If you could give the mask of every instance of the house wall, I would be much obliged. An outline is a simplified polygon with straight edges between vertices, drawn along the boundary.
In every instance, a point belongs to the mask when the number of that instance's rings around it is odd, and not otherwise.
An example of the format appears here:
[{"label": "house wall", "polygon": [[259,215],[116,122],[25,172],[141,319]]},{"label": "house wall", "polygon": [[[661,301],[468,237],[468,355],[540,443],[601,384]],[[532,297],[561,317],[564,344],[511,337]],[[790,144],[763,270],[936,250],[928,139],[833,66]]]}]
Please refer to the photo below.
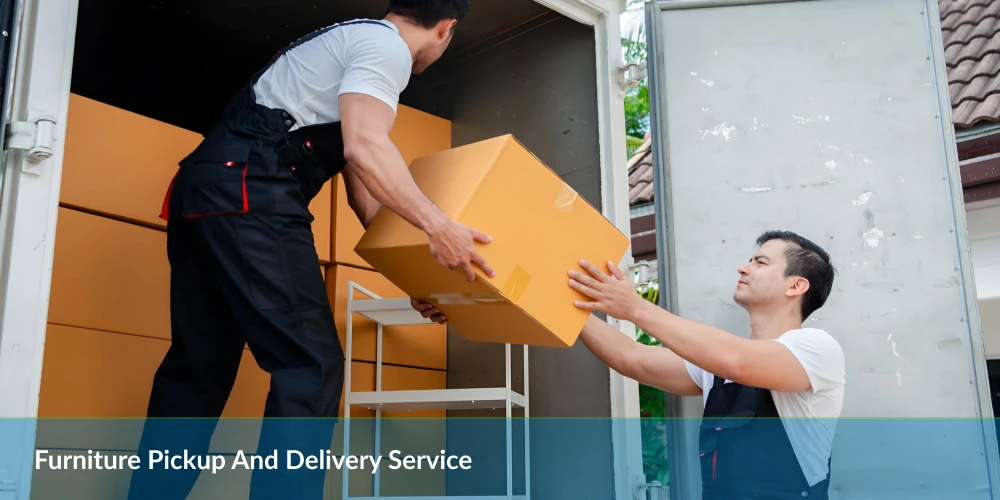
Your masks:
[{"label": "house wall", "polygon": [[1000,359],[1000,201],[996,201],[986,204],[970,205],[967,214],[968,225],[978,302],[980,310],[985,351],[987,359]]}]

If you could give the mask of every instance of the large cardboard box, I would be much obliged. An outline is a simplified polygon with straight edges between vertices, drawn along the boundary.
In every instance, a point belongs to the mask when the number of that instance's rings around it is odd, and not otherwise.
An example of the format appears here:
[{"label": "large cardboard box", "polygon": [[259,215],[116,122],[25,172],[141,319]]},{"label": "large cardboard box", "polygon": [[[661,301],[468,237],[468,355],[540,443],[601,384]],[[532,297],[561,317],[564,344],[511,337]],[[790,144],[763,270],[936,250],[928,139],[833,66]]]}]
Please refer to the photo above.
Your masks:
[{"label": "large cardboard box", "polygon": [[479,246],[479,251],[497,272],[492,280],[477,269],[478,278],[470,284],[461,270],[452,272],[437,264],[429,251],[427,235],[390,210],[381,210],[356,247],[356,252],[409,296],[436,304],[449,318],[451,325],[468,339],[476,341],[563,347],[573,346],[590,312],[574,307],[573,302],[587,297],[568,286],[568,270],[582,270],[578,262],[583,258],[602,267],[609,261],[619,263],[630,245],[630,240],[510,134],[418,158],[410,165],[414,179],[427,196],[452,219],[493,236],[493,243]]}]

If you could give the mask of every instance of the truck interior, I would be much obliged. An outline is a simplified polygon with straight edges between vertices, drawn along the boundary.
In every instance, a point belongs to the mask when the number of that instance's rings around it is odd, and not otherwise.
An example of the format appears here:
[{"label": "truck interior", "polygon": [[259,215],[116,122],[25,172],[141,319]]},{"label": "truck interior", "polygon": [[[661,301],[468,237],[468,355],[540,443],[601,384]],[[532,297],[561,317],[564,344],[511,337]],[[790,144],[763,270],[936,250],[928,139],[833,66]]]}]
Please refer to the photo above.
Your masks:
[{"label": "truck interior", "polygon": [[[144,417],[152,376],[169,344],[169,265],[166,258],[165,225],[158,218],[162,197],[179,161],[209,129],[236,90],[278,50],[311,31],[354,18],[382,18],[386,0],[358,0],[329,2],[244,0],[240,2],[80,0],[67,137],[39,415],[53,417]],[[408,161],[418,154],[512,134],[599,211],[601,204],[597,60],[595,30],[531,0],[476,0],[443,58],[423,74],[415,75],[403,95],[394,137]],[[559,466],[531,476],[531,491],[540,498],[613,497],[609,370],[578,342],[574,348],[529,348],[530,385],[524,388],[521,346],[511,346],[510,371],[514,391],[530,389],[531,417],[594,417],[569,427],[545,426],[531,431],[531,470],[557,459]],[[468,342],[457,332],[433,325],[385,329],[381,385],[384,390],[504,387],[507,370],[505,345]],[[314,236],[342,342],[348,279],[386,297],[402,295],[352,252],[360,228],[335,182],[314,203]],[[444,477],[432,484],[404,475],[383,479],[382,494],[507,494],[502,425],[494,436],[470,435],[478,430],[451,428],[441,438],[453,444],[471,438],[490,441],[481,446],[501,451],[495,466],[476,468],[456,483]],[[247,350],[225,416],[260,416],[269,381]],[[375,325],[355,318],[351,390],[374,390]],[[415,411],[418,416],[505,416],[503,409]],[[46,471],[34,474],[33,490],[44,496],[80,486],[46,480]],[[524,450],[514,437],[514,494],[523,494]],[[102,443],[59,440],[40,433],[39,443],[51,448],[102,447]],[[352,475],[351,494],[372,494],[371,474]],[[327,487],[333,498],[340,498],[340,471],[331,471]],[[116,437],[117,449],[128,448],[138,436]],[[199,492],[215,491],[211,479],[202,475]],[[363,451],[373,446],[352,432],[352,442]],[[333,451],[338,451],[343,426],[338,424]],[[120,493],[127,476],[118,483],[103,486]],[[352,408],[352,416],[369,416],[375,413]]]}]

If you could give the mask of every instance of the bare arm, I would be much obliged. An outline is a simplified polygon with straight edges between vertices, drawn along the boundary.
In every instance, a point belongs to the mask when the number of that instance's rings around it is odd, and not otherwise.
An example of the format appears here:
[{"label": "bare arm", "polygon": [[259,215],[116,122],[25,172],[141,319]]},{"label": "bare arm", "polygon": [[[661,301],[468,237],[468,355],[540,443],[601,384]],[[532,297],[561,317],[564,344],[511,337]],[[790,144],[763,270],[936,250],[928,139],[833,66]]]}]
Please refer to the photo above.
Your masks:
[{"label": "bare arm", "polygon": [[339,97],[339,102],[346,159],[348,163],[344,171],[366,187],[367,192],[379,203],[391,209],[412,224],[426,233],[431,233],[451,221],[438,207],[431,202],[415,183],[403,158],[390,139],[390,133],[395,118],[392,108],[374,97],[362,94],[346,94]]},{"label": "bare arm", "polygon": [[668,349],[640,344],[628,338],[613,327],[595,316],[590,316],[579,337],[592,353],[616,371],[645,385],[659,388],[667,392],[683,396],[702,395],[702,390],[692,379],[686,368],[682,359]]},{"label": "bare arm", "polygon": [[571,286],[591,298],[594,302],[578,302],[576,306],[590,310],[597,310],[614,317],[630,321],[656,339],[678,356],[715,375],[749,386],[787,392],[797,392],[811,389],[811,383],[803,366],[787,347],[776,341],[746,339],[717,328],[679,317],[642,299],[620,269],[608,263],[613,276],[608,276],[591,264],[582,262],[590,277],[571,270]]},{"label": "bare arm", "polygon": [[[453,270],[462,268],[471,283],[476,276],[473,265],[480,267],[490,278],[496,274],[476,249],[475,243],[490,243],[491,237],[453,221],[436,206],[417,186],[404,160],[389,136],[394,120],[393,109],[376,98],[364,94],[346,93],[339,98],[345,157],[347,161],[345,183],[352,174],[356,183],[364,186],[368,195],[428,235],[430,250],[439,264]],[[356,211],[364,224],[372,204],[366,200],[362,201],[360,192],[356,192]]]},{"label": "bare arm", "polygon": [[364,184],[353,169],[345,169],[342,173],[346,190],[348,203],[357,216],[366,230],[369,226],[377,212],[381,207],[381,204],[370,194]]},{"label": "bare arm", "polygon": [[811,384],[804,368],[790,350],[781,343],[769,340],[753,340],[744,338],[714,327],[682,318],[649,303],[650,307],[643,307],[635,316],[634,320],[637,325],[679,355],[709,372],[744,385],[786,392],[797,392],[811,389]]}]

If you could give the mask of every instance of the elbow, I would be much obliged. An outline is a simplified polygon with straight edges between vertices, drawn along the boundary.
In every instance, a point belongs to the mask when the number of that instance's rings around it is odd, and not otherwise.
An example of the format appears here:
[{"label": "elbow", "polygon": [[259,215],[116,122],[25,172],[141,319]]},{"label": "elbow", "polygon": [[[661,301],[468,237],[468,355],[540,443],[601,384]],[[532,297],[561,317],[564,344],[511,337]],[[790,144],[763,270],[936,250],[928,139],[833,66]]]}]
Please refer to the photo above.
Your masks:
[{"label": "elbow", "polygon": [[740,353],[734,353],[726,362],[722,370],[723,374],[720,374],[727,379],[740,383],[745,383],[747,375],[752,371],[748,356],[743,355]]},{"label": "elbow", "polygon": [[376,148],[375,141],[361,137],[345,140],[344,146],[344,159],[355,171],[359,177],[365,178],[371,171],[373,152]]},{"label": "elbow", "polygon": [[613,368],[620,374],[625,377],[636,380],[640,380],[643,365],[643,361],[640,355],[643,352],[633,346],[627,349],[619,356],[616,364]]}]

